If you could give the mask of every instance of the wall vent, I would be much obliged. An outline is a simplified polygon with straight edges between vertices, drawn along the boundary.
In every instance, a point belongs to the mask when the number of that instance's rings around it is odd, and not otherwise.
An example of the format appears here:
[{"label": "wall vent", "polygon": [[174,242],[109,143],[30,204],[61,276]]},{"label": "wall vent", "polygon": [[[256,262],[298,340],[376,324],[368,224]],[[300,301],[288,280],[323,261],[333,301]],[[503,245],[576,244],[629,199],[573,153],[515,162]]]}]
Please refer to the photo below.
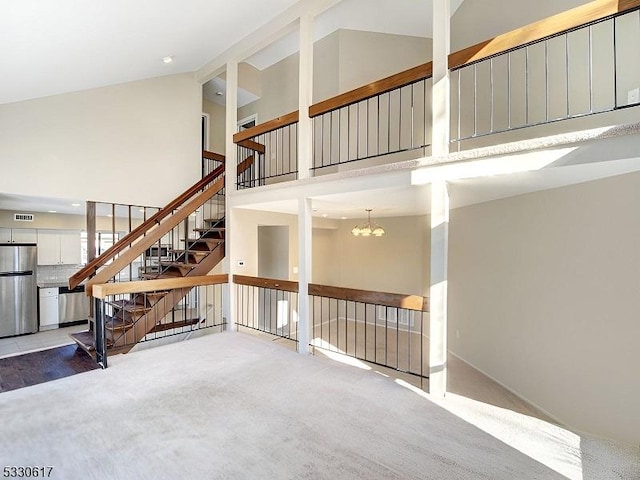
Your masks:
[{"label": "wall vent", "polygon": [[34,214],[20,213],[14,213],[14,221],[31,222],[33,222],[35,217]]}]

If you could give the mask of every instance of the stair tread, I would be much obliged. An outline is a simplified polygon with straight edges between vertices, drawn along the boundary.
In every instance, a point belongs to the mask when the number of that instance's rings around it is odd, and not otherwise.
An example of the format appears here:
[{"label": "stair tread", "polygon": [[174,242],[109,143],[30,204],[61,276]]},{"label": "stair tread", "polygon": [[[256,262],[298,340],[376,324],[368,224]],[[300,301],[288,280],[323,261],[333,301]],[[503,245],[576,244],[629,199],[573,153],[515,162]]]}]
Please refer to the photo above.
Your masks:
[{"label": "stair tread", "polygon": [[222,232],[226,230],[226,228],[224,227],[214,227],[210,228],[197,228],[191,229],[195,232]]},{"label": "stair tread", "polygon": [[[148,292],[137,294],[137,295],[134,301],[137,304],[143,306],[143,304],[139,302],[143,302],[146,300],[160,298],[164,296],[169,292],[165,290],[162,291]],[[152,307],[148,307],[146,308],[150,308]]]},{"label": "stair tread", "polygon": [[181,268],[183,267],[192,269],[193,268],[197,267],[198,265],[199,264],[195,263],[175,262],[160,262],[160,266],[173,267]]},{"label": "stair tread", "polygon": [[135,303],[133,300],[116,300],[114,301],[110,301],[106,303],[130,313],[137,313],[147,311],[149,310],[149,307]]},{"label": "stair tread", "polygon": [[[220,243],[224,240],[218,239],[203,237],[199,238],[190,238],[186,239],[187,242],[200,243]],[[185,239],[181,239],[182,242],[185,242]]]},{"label": "stair tread", "polygon": [[[95,352],[95,343],[94,332],[87,330],[68,335],[81,347],[81,348],[91,355]],[[105,339],[108,348],[114,343],[108,339]]]},{"label": "stair tread", "polygon": [[172,252],[170,253],[184,254],[186,253],[194,255],[205,256],[209,253],[207,252],[206,252],[195,250],[175,249],[170,251]]},{"label": "stair tread", "polygon": [[153,279],[174,278],[181,278],[184,276],[179,273],[181,272],[174,272],[168,271],[170,272],[164,272],[160,274],[158,273],[153,273],[147,274],[143,273],[140,278],[149,279]]},{"label": "stair tread", "polygon": [[78,344],[78,345],[86,351],[91,352],[95,351],[95,341],[93,333],[87,330],[88,331],[83,331],[68,335]]},{"label": "stair tread", "polygon": [[109,317],[105,322],[105,328],[112,331],[119,330],[125,330],[129,328],[134,325],[134,321],[130,319],[117,318],[113,317]]}]

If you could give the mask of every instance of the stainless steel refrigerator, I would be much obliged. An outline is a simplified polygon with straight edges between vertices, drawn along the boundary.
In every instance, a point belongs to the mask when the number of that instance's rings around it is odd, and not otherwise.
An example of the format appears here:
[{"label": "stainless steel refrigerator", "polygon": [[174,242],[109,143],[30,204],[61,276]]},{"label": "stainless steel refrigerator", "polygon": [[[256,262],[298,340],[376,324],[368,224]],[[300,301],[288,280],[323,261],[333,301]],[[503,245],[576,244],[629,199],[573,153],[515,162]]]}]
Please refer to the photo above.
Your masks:
[{"label": "stainless steel refrigerator", "polygon": [[37,295],[37,281],[36,277],[37,261],[37,249],[36,244],[18,243],[0,244],[0,338],[9,336],[38,332]]}]

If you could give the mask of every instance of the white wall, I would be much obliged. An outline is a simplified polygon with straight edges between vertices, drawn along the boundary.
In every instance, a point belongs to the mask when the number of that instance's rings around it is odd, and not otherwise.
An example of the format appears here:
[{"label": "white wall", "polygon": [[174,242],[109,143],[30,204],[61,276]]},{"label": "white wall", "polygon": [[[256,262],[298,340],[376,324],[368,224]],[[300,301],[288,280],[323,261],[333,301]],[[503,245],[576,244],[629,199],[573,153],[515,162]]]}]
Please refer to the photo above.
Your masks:
[{"label": "white wall", "polygon": [[338,272],[336,285],[342,287],[405,294],[428,295],[430,232],[428,228],[428,216],[418,217],[387,217],[374,220],[387,231],[383,237],[354,237],[350,232],[354,225],[365,223],[367,219],[349,220],[342,221],[340,227],[336,233],[336,247],[334,253]]},{"label": "white wall", "polygon": [[[560,0],[537,2],[533,2],[529,0],[510,0],[507,5],[503,0],[465,0],[452,16],[451,27],[451,51],[453,52],[478,43],[550,16],[590,2],[592,0]],[[505,8],[509,10],[505,15]]]},{"label": "white wall", "polygon": [[200,120],[202,105],[201,88],[192,74],[180,74],[10,104],[0,105],[0,160],[2,168],[0,191],[17,194],[148,205],[163,205],[196,181],[200,173]]},{"label": "white wall", "polygon": [[258,229],[258,276],[267,278],[284,279],[289,277],[289,226],[274,226],[260,225]]},{"label": "white wall", "polygon": [[[430,245],[428,216],[414,217],[399,217],[379,219],[378,223],[384,227],[387,233],[383,237],[357,238],[349,234],[355,223],[364,223],[367,219],[337,220],[314,218],[312,252],[312,282],[322,284],[369,290],[420,295],[428,295],[429,285],[429,251]],[[238,268],[238,274],[257,276],[260,261],[258,257],[258,226],[288,226],[289,236],[289,280],[297,281],[298,277],[293,271],[293,267],[298,265],[297,228],[297,215],[292,215],[235,208],[232,228],[234,257],[238,260],[243,260],[245,265]]]},{"label": "white wall", "polygon": [[297,280],[297,274],[293,274],[293,267],[298,265],[297,254],[297,215],[292,215],[245,209],[235,208],[233,211],[231,229],[232,235],[234,262],[240,260],[244,261],[244,267],[237,267],[236,272],[241,275],[258,276],[259,265],[258,254],[258,226],[289,226],[289,277],[282,280]]},{"label": "white wall", "polygon": [[313,228],[312,247],[312,283],[323,285],[338,285],[339,272],[335,267],[333,260],[337,252],[337,241],[338,229],[317,228]]},{"label": "white wall", "polygon": [[288,113],[298,110],[298,95],[299,55],[296,53],[261,71],[261,98],[245,106],[238,109],[238,119],[242,119],[258,113],[258,123],[262,123]]},{"label": "white wall", "polygon": [[[425,38],[341,29],[314,44],[314,102],[320,101],[429,61],[431,57],[431,40]],[[238,110],[238,118],[244,118],[258,112],[259,124],[298,109],[298,71],[299,57],[297,53],[261,71],[262,98]]]},{"label": "white wall", "polygon": [[343,29],[339,30],[340,38],[339,81],[339,93],[345,92],[427,62],[432,59],[432,39],[409,36],[387,34]]},{"label": "white wall", "polygon": [[226,109],[220,105],[205,99],[203,99],[202,112],[209,114],[209,147],[210,151],[221,154],[225,154],[226,148],[225,136],[226,120]]},{"label": "white wall", "polygon": [[640,440],[640,418],[637,414],[640,392],[637,376],[640,354],[637,343],[640,336],[639,312],[640,232],[640,173],[535,193],[454,210],[451,214],[449,262],[449,338],[452,351],[573,428],[638,444]]}]

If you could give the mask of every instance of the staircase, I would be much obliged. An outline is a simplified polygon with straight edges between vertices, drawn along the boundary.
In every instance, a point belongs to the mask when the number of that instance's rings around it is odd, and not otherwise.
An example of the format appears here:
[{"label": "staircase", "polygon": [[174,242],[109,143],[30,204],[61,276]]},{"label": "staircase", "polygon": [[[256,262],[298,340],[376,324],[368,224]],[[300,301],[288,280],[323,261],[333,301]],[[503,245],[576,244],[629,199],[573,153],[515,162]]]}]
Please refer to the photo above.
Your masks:
[{"label": "staircase", "polygon": [[[141,256],[145,250],[182,225],[189,225],[188,218],[198,211],[205,209],[206,202],[212,202],[224,187],[224,169],[222,165],[128,235],[101,256],[95,259],[68,281],[71,286],[87,280],[88,293],[94,285],[113,281],[116,274]],[[131,293],[105,303],[104,316],[107,351],[112,354],[127,352],[148,334],[174,328],[198,324],[198,314],[190,316],[183,313],[177,321],[172,312],[189,293],[192,288],[181,288],[177,280],[176,286],[162,291],[142,293]],[[175,280],[206,275],[225,257],[225,218],[203,219],[199,227],[191,229],[191,235],[185,234],[168,252],[168,258],[158,263],[158,272],[140,274],[141,279],[148,280],[170,279]],[[96,349],[95,328],[95,319],[90,317],[90,330],[71,335],[76,343],[95,358]]]}]

